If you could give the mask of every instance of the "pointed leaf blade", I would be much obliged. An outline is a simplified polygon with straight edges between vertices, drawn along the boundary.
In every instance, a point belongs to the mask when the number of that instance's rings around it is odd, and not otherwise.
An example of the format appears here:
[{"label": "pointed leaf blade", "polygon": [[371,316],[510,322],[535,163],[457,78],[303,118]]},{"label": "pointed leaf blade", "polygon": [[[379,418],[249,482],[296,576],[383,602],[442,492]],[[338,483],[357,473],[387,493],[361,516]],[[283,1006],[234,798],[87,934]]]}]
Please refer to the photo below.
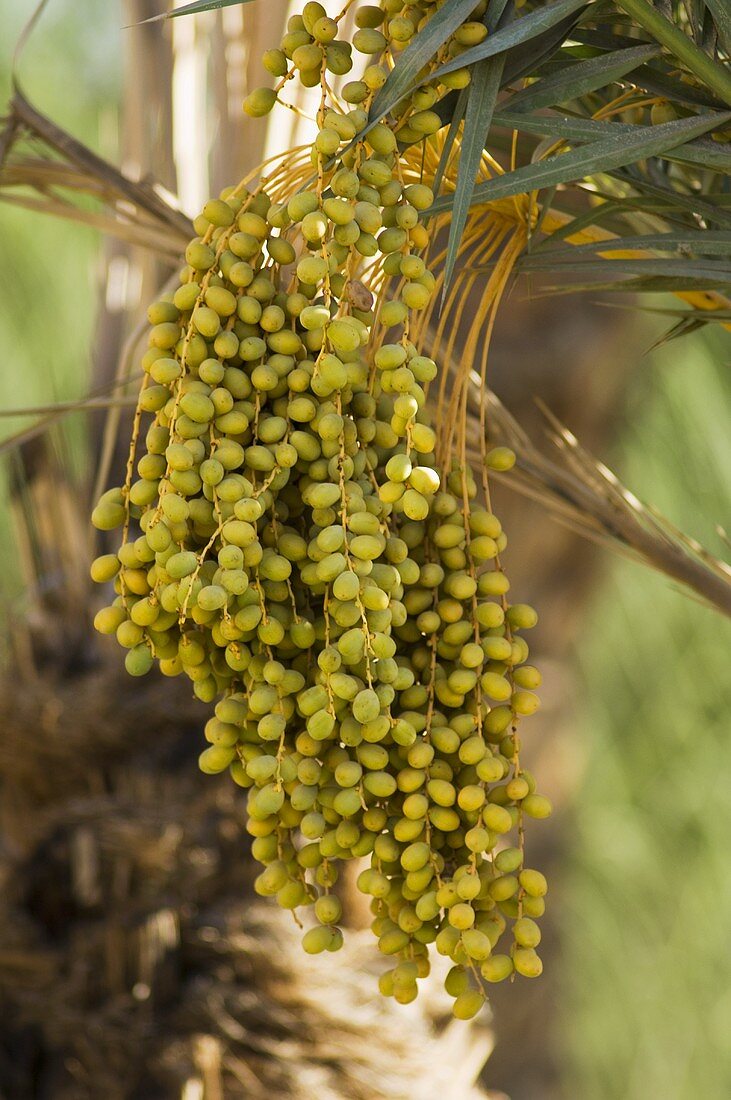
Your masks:
[{"label": "pointed leaf blade", "polygon": [[196,0],[184,6],[160,14],[131,25],[138,26],[162,21],[186,15],[191,15],[220,9],[231,6],[242,5],[252,0]]},{"label": "pointed leaf blade", "polygon": [[[538,289],[533,288],[532,295],[538,297],[600,291],[604,293],[659,293],[663,294],[674,293],[686,293],[690,291],[718,291],[718,283],[713,279],[694,279],[689,277],[661,276],[648,276],[634,278],[622,278],[603,283],[597,282],[564,283],[551,286],[542,286]],[[708,310],[709,320],[715,315]]]},{"label": "pointed leaf blade", "polygon": [[[501,86],[505,87],[536,69],[553,54],[575,27],[579,17],[575,12],[525,43],[520,43],[506,51]],[[466,102],[467,87],[458,91],[454,90],[448,93],[435,103],[432,109],[440,116],[444,125],[453,120],[458,113],[458,104]],[[712,108],[723,109],[721,104],[709,104]],[[463,118],[460,114],[458,122]]]},{"label": "pointed leaf blade", "polygon": [[[623,132],[631,137],[637,128],[632,124],[605,121],[559,114],[539,115],[501,109],[494,114],[494,123],[498,126],[503,126],[536,135],[556,138],[560,137],[575,142],[591,141]],[[667,159],[697,164],[721,170],[731,169],[731,152],[726,145],[706,140],[701,140],[694,142],[686,142],[665,154]]]},{"label": "pointed leaf blade", "polygon": [[654,341],[648,349],[648,353],[654,351],[677,339],[701,329],[707,324],[715,320],[712,313],[705,315],[699,311],[698,313],[692,313],[687,317],[680,320]]},{"label": "pointed leaf blade", "polygon": [[505,104],[505,109],[513,111],[531,111],[571,101],[600,88],[604,88],[623,77],[643,63],[659,54],[659,48],[650,44],[626,49],[578,63],[552,76],[544,78],[511,97]]},{"label": "pointed leaf blade", "polygon": [[577,245],[562,245],[552,248],[550,236],[541,248],[534,252],[532,262],[542,263],[538,256],[554,260],[565,259],[573,264],[584,253],[610,253],[620,251],[648,251],[673,252],[709,255],[731,256],[731,232],[725,231],[698,230],[685,232],[667,232],[655,234],[636,234],[588,242]]},{"label": "pointed leaf blade", "polygon": [[[472,205],[571,182],[628,165],[637,161],[660,155],[727,122],[731,117],[731,112],[705,114],[654,126],[638,126],[636,134],[628,134],[625,130],[581,147],[508,172],[476,187],[474,191]],[[431,214],[451,209],[452,196],[443,196],[435,200],[430,210]]]},{"label": "pointed leaf blade", "polygon": [[[370,126],[387,115],[399,101],[417,85],[420,72],[463,19],[475,6],[461,0],[453,0],[443,6],[418,35],[400,58],[373,103],[370,114]],[[490,35],[478,46],[470,49],[430,74],[430,80],[440,75],[505,52],[515,46],[533,39],[573,13],[587,7],[594,0],[558,0],[549,7],[527,15]],[[452,28],[445,34],[443,29],[447,24]],[[459,11],[460,19],[454,21]]]},{"label": "pointed leaf blade", "polygon": [[[466,115],[464,125],[454,200],[445,260],[445,271],[442,298],[443,302],[450,283],[468,216],[471,201],[482,156],[486,146],[497,99],[502,83],[505,58],[504,54],[479,63],[475,67],[470,85],[465,89]],[[489,34],[494,33],[503,20],[509,20],[514,14],[513,0],[490,0],[484,20]]]},{"label": "pointed leaf blade", "polygon": [[433,191],[435,195],[439,193],[445,170],[447,166],[460,124],[464,118],[469,88],[460,89],[454,108],[448,131],[445,137],[439,161],[432,186]]},{"label": "pointed leaf blade", "polygon": [[456,188],[453,198],[452,214],[445,263],[444,294],[451,280],[476,184],[476,180],[500,87],[504,58],[500,56],[481,63],[475,67],[468,97]]},{"label": "pointed leaf blade", "polygon": [[[724,196],[718,193],[714,194],[699,192],[692,195],[686,195],[643,179],[629,177],[621,168],[616,174],[618,179],[629,184],[640,196],[626,195],[621,201],[622,205],[640,212],[655,212],[666,219],[670,219],[675,215],[690,215],[694,222],[698,215],[702,216],[707,224],[731,226],[731,207],[724,203]],[[596,193],[600,198],[617,200],[597,189]]]},{"label": "pointed leaf blade", "polygon": [[583,13],[581,9],[577,12],[573,12],[552,26],[547,30],[523,43],[510,48],[507,52],[504,70],[504,86],[532,73],[553,56],[556,51],[573,32]]},{"label": "pointed leaf blade", "polygon": [[[622,259],[597,259],[585,256],[577,256],[571,264],[572,271],[581,276],[595,276],[605,279],[616,276],[644,277],[648,276],[671,277],[692,282],[703,279],[718,287],[731,284],[731,266],[720,262],[654,258]],[[551,263],[548,253],[542,255],[540,263],[535,255],[525,256],[521,264],[522,269],[528,271],[557,271],[564,268],[563,264]]]}]

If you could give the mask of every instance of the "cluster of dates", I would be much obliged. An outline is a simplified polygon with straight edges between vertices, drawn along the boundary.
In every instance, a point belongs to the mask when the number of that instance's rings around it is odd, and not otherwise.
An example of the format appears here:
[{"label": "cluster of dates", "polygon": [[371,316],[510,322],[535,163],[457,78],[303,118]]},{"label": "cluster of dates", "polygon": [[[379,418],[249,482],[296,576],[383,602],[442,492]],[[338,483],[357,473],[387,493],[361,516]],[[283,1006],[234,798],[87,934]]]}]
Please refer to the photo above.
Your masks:
[{"label": "cluster of dates", "polygon": [[[214,704],[199,765],[207,773],[227,771],[247,793],[254,857],[264,865],[256,889],[291,910],[312,906],[316,920],[303,937],[306,951],[336,950],[342,942],[337,878],[342,860],[370,860],[356,881],[371,901],[378,946],[395,964],[381,977],[381,992],[408,1003],[429,970],[429,944],[454,962],[446,983],[457,1017],[470,1018],[484,1002],[484,983],[540,974],[538,917],[544,912],[545,878],[524,865],[523,819],[548,816],[550,806],[520,764],[517,720],[536,711],[539,679],[522,633],[536,623],[534,609],[508,600],[509,583],[499,563],[507,538],[466,467],[438,461],[426,394],[439,369],[408,337],[413,314],[428,307],[436,282],[424,259],[430,238],[422,216],[434,199],[425,183],[403,183],[397,142],[434,131],[432,105],[442,89],[424,82],[398,121],[379,122],[360,140],[370,97],[389,71],[382,61],[345,89],[346,106],[330,101],[326,73],[348,71],[336,21],[308,2],[266,64],[286,82],[293,74],[324,89],[313,153],[317,183],[277,202],[263,187],[229,189],[207,203],[196,222],[178,290],[149,309],[151,327],[126,484],[105,493],[92,516],[101,531],[122,530],[121,544],[92,564],[94,580],[115,586],[116,597],[95,619],[100,632],[117,635],[131,675],[143,675],[156,663],[163,674],[188,676],[199,699]],[[354,46],[374,55],[404,44],[435,4],[396,9],[388,2],[359,10]],[[258,91],[247,104],[255,115],[269,109],[277,93]],[[499,447],[487,454],[488,466],[509,469],[513,454]],[[483,24],[471,21],[448,47],[465,45]],[[388,292],[373,300],[367,273],[385,278]]]}]

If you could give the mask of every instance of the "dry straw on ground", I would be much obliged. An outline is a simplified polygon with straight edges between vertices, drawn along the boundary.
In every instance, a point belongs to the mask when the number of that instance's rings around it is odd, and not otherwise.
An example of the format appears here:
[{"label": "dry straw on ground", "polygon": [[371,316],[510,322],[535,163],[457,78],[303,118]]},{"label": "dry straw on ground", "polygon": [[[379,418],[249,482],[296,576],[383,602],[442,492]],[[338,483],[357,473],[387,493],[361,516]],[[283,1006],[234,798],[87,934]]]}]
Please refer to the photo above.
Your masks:
[{"label": "dry straw on ground", "polygon": [[466,1029],[450,1019],[449,1006],[435,996],[403,1012],[377,995],[374,951],[355,930],[339,958],[312,960],[300,950],[300,933],[288,916],[252,899],[241,802],[230,783],[199,779],[195,766],[200,730],[187,696],[155,678],[132,692],[122,674],[92,661],[81,643],[62,670],[43,662],[33,683],[14,693],[6,682],[0,695],[3,741],[0,759],[2,802],[0,1004],[5,1024],[0,1053],[0,1092],[9,1097],[53,1096],[54,1100],[124,1100],[147,1097],[265,1100],[275,1094],[298,1100],[374,1100],[475,1100],[486,1095],[474,1085],[493,1042],[487,1025]]}]

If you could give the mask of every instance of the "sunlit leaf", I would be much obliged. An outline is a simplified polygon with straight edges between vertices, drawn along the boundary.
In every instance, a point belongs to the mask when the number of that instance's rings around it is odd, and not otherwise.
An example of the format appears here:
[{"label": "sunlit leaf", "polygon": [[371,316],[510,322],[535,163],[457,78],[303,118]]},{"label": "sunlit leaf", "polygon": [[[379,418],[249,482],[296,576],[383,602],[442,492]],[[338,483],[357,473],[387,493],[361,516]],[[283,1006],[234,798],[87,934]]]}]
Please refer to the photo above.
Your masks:
[{"label": "sunlit leaf", "polygon": [[232,6],[242,5],[252,0],[194,0],[196,1],[138,22],[131,26],[138,26],[161,21],[186,15],[191,15],[220,9]]},{"label": "sunlit leaf", "polygon": [[[663,153],[714,128],[731,119],[731,111],[723,114],[707,114],[653,126],[631,127],[636,133],[627,133],[624,127],[619,133],[593,142],[586,146],[533,163],[496,177],[476,187],[473,196],[473,204],[511,196],[579,180]],[[453,196],[442,196],[436,199],[431,209],[432,214],[452,208]]]},{"label": "sunlit leaf", "polygon": [[[678,259],[649,258],[635,259],[595,259],[591,257],[577,255],[570,264],[571,270],[584,276],[596,276],[603,278],[614,275],[625,275],[637,278],[643,278],[648,276],[673,277],[691,282],[706,281],[715,287],[728,286],[731,282],[731,265],[712,261],[696,261],[690,258]],[[526,271],[555,270],[557,266],[550,253],[535,253],[524,257],[520,267]]]},{"label": "sunlit leaf", "polygon": [[[637,126],[628,123],[612,122],[558,114],[540,115],[501,110],[495,112],[493,120],[496,125],[507,127],[536,135],[566,139],[572,142],[594,141],[604,136],[614,136],[623,132],[630,137],[637,131]],[[696,143],[683,143],[663,154],[669,159],[727,170],[731,169],[731,149],[718,142],[705,141]]]},{"label": "sunlit leaf", "polygon": [[731,232],[702,230],[687,232],[670,232],[655,234],[641,234],[624,236],[607,240],[598,240],[571,246],[551,247],[551,237],[534,253],[534,260],[540,256],[551,257],[551,260],[563,260],[574,263],[583,253],[645,250],[666,252],[695,253],[710,255],[731,256]]}]

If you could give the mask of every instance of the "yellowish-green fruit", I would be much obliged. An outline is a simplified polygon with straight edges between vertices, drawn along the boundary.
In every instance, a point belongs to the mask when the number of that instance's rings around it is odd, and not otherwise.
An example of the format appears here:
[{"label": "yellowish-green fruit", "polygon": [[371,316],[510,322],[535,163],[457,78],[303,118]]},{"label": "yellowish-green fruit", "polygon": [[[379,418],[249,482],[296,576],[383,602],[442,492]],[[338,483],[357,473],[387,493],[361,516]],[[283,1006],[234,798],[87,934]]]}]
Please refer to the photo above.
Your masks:
[{"label": "yellowish-green fruit", "polygon": [[532,978],[539,977],[543,970],[542,961],[533,948],[516,948],[513,954],[513,961],[516,972],[525,977]]},{"label": "yellowish-green fruit", "polygon": [[114,529],[123,525],[127,516],[126,510],[122,502],[111,499],[102,499],[92,513],[92,523],[98,529],[104,531],[109,531]]},{"label": "yellowish-green fruit", "polygon": [[533,897],[540,898],[547,894],[548,886],[545,877],[541,872],[531,869],[526,869],[520,872],[519,879],[520,885],[526,893]]},{"label": "yellowish-green fruit", "polygon": [[522,917],[513,924],[513,934],[517,944],[525,948],[533,948],[537,947],[541,939],[541,933],[539,928],[535,921],[527,917]]},{"label": "yellowish-green fruit", "polygon": [[96,558],[92,563],[90,573],[92,580],[98,583],[105,583],[112,580],[117,574],[120,568],[120,563],[116,554],[107,554]]},{"label": "yellowish-green fruit", "polygon": [[509,977],[513,973],[514,969],[513,961],[510,956],[506,955],[496,954],[488,958],[481,966],[481,974],[488,982],[493,983],[503,981]]},{"label": "yellowish-green fruit", "polygon": [[481,1010],[484,1005],[486,1000],[485,996],[482,992],[475,990],[468,990],[458,996],[455,1001],[452,1010],[456,1019],[465,1020],[472,1019]]},{"label": "yellowish-green fruit", "polygon": [[266,115],[270,112],[276,101],[276,93],[270,88],[260,87],[249,94],[244,101],[243,106],[245,113],[254,118],[262,117]]},{"label": "yellowish-green fruit", "polygon": [[123,607],[111,606],[100,609],[97,613],[94,619],[94,626],[97,631],[102,634],[115,634],[119,627],[126,619],[126,613]]},{"label": "yellowish-green fruit", "polygon": [[[263,59],[277,86],[252,91],[244,109],[261,118],[296,85],[324,92],[312,146],[301,159],[311,182],[284,160],[262,179],[220,191],[197,216],[177,288],[152,304],[129,481],[101,497],[92,521],[104,531],[121,530],[91,567],[94,580],[114,586],[115,600],[95,617],[98,630],[116,635],[131,674],[142,675],[156,663],[164,675],[185,675],[196,698],[214,709],[199,767],[209,774],[227,772],[244,796],[253,857],[263,865],[254,889],[286,909],[312,908],[318,923],[304,934],[303,948],[314,954],[340,948],[338,880],[345,861],[367,859],[357,885],[371,900],[373,935],[393,963],[378,985],[402,1005],[414,1000],[434,949],[453,962],[446,984],[457,1018],[470,1019],[484,1003],[483,983],[535,972],[546,881],[523,866],[522,823],[551,809],[519,758],[523,717],[535,711],[540,680],[521,634],[537,621],[532,607],[506,602],[509,585],[500,563],[507,536],[482,493],[485,474],[509,469],[516,457],[505,447],[490,450],[482,473],[463,464],[459,392],[449,404],[449,422],[433,417],[442,366],[429,356],[429,331],[417,314],[434,306],[438,277],[428,268],[433,238],[429,157],[416,164],[407,145],[430,140],[441,126],[443,97],[470,82],[469,68],[434,78],[440,58],[426,64],[394,116],[369,119],[373,98],[389,79],[389,67],[440,6],[360,5],[351,41],[346,23],[310,0]],[[447,58],[484,40],[481,5],[445,42]],[[330,94],[331,76],[350,72],[353,49],[366,55],[360,79],[348,82],[337,102]]]},{"label": "yellowish-green fruit", "polygon": [[524,812],[529,816],[538,819],[543,819],[549,817],[552,812],[552,805],[550,801],[547,797],[535,794],[529,794],[523,800],[521,805]]}]

